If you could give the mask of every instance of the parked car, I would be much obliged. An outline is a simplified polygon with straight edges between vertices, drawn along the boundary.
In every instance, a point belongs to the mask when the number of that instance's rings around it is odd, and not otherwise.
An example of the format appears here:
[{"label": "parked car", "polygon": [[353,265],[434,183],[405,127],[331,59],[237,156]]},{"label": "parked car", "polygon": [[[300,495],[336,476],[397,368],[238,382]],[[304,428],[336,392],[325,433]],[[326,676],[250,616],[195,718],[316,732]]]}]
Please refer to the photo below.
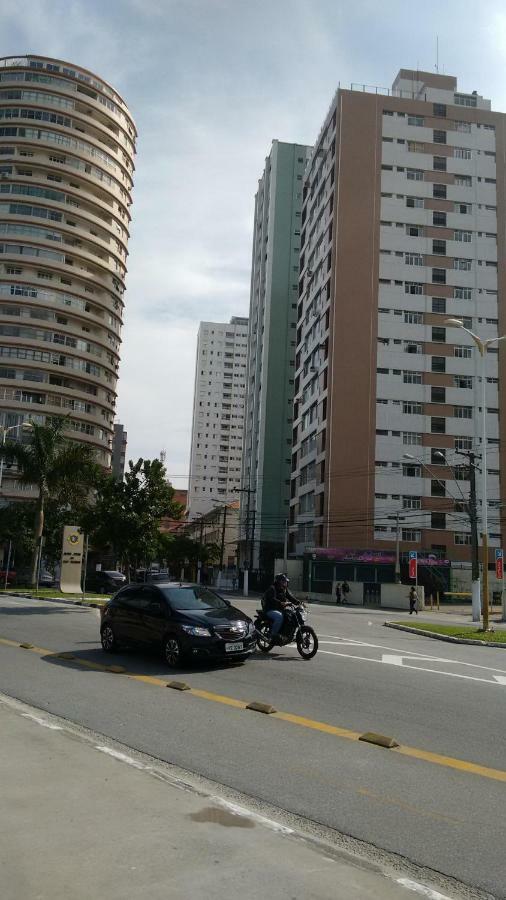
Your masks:
[{"label": "parked car", "polygon": [[39,587],[53,587],[55,584],[55,579],[53,575],[48,571],[45,570],[40,572],[39,579],[38,584],[39,582]]},{"label": "parked car", "polygon": [[108,652],[114,652],[122,644],[152,645],[162,650],[167,664],[171,667],[179,666],[191,657],[222,660],[245,660],[255,649],[256,643],[255,628],[250,618],[213,590],[198,584],[181,584],[177,582],[167,582],[160,584],[134,584],[123,587],[101,610],[101,641],[103,649]]},{"label": "parked car", "polygon": [[120,589],[126,582],[126,577],[122,572],[111,570],[106,570],[93,573],[86,578],[86,589],[98,593],[114,593]]}]

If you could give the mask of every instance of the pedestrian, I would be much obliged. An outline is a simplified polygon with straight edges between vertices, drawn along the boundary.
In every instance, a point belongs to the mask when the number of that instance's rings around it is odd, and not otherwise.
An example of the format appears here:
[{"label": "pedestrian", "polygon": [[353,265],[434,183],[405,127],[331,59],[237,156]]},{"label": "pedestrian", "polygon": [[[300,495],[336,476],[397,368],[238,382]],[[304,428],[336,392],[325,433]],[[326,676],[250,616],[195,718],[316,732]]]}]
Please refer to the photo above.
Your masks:
[{"label": "pedestrian", "polygon": [[342,601],[343,605],[346,605],[347,601],[347,597],[350,592],[350,587],[347,581],[345,580],[342,584],[341,591],[342,589]]},{"label": "pedestrian", "polygon": [[410,589],[409,595],[410,615],[414,612],[418,615],[417,605],[418,597],[416,588],[413,585]]},{"label": "pedestrian", "polygon": [[335,587],[335,591],[336,603],[338,606],[341,602],[341,588],[338,582],[337,582]]}]

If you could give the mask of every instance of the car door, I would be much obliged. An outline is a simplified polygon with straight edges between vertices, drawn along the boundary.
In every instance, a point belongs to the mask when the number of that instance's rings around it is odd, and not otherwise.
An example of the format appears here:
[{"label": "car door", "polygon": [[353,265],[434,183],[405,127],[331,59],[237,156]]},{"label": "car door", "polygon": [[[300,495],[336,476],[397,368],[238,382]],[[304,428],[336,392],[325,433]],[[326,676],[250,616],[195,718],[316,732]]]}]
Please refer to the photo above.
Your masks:
[{"label": "car door", "polygon": [[144,624],[142,614],[147,602],[145,598],[141,597],[142,586],[138,585],[131,585],[120,594],[115,602],[119,601],[119,623],[117,627],[117,635],[119,640],[122,639],[128,643],[134,643],[143,642],[144,638]]},{"label": "car door", "polygon": [[142,629],[143,633],[143,641],[152,644],[160,644],[165,634],[168,609],[165,599],[157,589],[148,585],[141,587],[140,595],[143,605],[142,615],[143,623]]}]

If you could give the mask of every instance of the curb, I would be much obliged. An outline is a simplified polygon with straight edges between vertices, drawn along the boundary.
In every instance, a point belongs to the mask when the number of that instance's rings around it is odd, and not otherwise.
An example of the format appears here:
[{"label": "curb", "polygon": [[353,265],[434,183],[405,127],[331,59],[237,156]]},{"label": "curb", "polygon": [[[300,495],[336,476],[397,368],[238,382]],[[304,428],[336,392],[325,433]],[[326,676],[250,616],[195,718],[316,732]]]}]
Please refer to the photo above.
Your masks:
[{"label": "curb", "polygon": [[384,622],[384,627],[390,628],[446,642],[461,644],[499,648],[506,648],[506,643],[485,641],[463,638],[440,634],[433,632],[394,623]]}]

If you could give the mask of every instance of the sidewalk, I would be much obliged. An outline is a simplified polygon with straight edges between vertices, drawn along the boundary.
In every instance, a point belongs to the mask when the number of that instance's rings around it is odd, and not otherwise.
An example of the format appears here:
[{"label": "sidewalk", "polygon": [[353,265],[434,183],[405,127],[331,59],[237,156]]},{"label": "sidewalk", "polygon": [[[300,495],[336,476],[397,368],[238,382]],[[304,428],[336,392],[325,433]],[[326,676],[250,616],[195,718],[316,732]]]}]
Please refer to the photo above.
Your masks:
[{"label": "sidewalk", "polygon": [[2,900],[137,900],[140,896],[155,900],[232,900],[240,896],[242,900],[368,900],[410,900],[413,890],[398,880],[411,877],[392,869],[384,872],[379,865],[337,849],[304,840],[287,827],[233,804],[177,781],[168,766],[124,750],[119,752],[110,741],[77,731],[77,727],[0,696],[0,732],[2,736],[0,826],[0,877]]}]

